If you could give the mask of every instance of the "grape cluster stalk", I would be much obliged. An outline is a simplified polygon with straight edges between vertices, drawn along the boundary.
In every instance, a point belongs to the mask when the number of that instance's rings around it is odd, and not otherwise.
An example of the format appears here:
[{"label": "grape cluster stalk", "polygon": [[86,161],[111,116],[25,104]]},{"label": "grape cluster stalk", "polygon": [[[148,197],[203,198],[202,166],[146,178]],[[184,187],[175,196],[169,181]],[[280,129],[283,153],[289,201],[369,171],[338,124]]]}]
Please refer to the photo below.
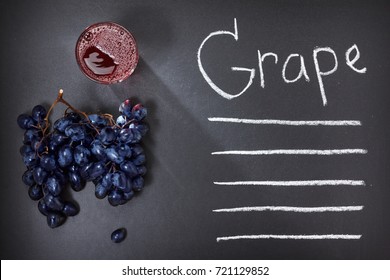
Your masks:
[{"label": "grape cluster stalk", "polygon": [[[52,228],[56,228],[64,223],[67,217],[77,215],[79,211],[78,205],[65,199],[68,187],[77,192],[83,190],[88,182],[93,182],[95,195],[99,199],[107,198],[108,202],[113,206],[125,204],[133,198],[135,194],[144,188],[144,176],[147,171],[145,164],[146,160],[144,151],[141,145],[141,141],[149,129],[144,121],[148,110],[141,104],[133,104],[130,99],[124,100],[119,107],[119,116],[115,119],[111,114],[88,114],[72,107],[63,97],[63,91],[60,90],[57,98],[48,110],[41,105],[37,105],[32,109],[31,114],[22,114],[18,116],[17,123],[24,131],[23,145],[20,149],[20,153],[27,169],[21,179],[28,188],[28,194],[31,199],[38,202],[38,209],[46,217],[48,226]],[[62,118],[57,119],[52,126],[48,117],[59,102],[67,106]]]}]

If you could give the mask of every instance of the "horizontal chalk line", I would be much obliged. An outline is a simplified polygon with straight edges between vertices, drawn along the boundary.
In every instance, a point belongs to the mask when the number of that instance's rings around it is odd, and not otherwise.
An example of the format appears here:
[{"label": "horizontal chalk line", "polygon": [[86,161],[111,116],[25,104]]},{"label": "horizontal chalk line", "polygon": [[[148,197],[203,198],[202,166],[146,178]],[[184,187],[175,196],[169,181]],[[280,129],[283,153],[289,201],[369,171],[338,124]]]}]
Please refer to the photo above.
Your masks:
[{"label": "horizontal chalk line", "polygon": [[336,234],[314,235],[276,235],[270,234],[272,235],[241,235],[231,236],[221,237],[217,237],[217,242],[222,241],[234,240],[247,239],[285,239],[306,240],[317,240],[332,239],[336,239],[353,240],[360,239],[362,235],[342,234]]},{"label": "horizontal chalk line", "polygon": [[216,209],[212,212],[241,212],[264,211],[277,211],[292,212],[305,213],[326,212],[333,212],[356,211],[361,211],[363,208],[363,206],[333,206],[327,207],[329,206],[323,207],[301,207],[281,206],[257,206],[253,207],[244,207],[232,208]]},{"label": "horizontal chalk line", "polygon": [[365,182],[362,180],[306,180],[304,181],[243,181],[221,182],[212,182],[216,185],[244,185],[265,186],[335,186],[340,185],[361,186],[365,186]]},{"label": "horizontal chalk line", "polygon": [[313,149],[276,149],[272,150],[232,150],[212,152],[211,155],[336,155],[357,154],[366,154],[369,152],[364,149],[327,149],[323,150]]},{"label": "horizontal chalk line", "polygon": [[273,125],[279,125],[300,126],[362,126],[361,122],[357,120],[290,120],[268,119],[249,119],[235,118],[215,117],[211,117],[207,119],[212,122],[224,122],[237,123],[250,124]]}]

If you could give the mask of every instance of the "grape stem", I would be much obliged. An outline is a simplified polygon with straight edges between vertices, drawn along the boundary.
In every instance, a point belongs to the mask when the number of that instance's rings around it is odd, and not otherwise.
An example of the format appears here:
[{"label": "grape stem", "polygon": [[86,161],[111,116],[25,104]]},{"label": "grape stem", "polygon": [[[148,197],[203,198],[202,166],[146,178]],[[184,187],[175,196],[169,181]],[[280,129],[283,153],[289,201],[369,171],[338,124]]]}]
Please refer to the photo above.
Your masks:
[{"label": "grape stem", "polygon": [[59,102],[65,105],[70,109],[75,112],[84,116],[85,118],[96,131],[98,135],[99,134],[100,134],[99,130],[93,125],[92,124],[89,119],[87,114],[75,108],[64,99],[63,98],[63,89],[60,89],[58,93],[58,95],[56,99],[51,106],[48,111],[46,116],[44,120],[46,125],[44,130],[43,131],[43,135],[46,135],[46,132],[49,127],[50,127],[50,123],[49,119],[51,112]]}]

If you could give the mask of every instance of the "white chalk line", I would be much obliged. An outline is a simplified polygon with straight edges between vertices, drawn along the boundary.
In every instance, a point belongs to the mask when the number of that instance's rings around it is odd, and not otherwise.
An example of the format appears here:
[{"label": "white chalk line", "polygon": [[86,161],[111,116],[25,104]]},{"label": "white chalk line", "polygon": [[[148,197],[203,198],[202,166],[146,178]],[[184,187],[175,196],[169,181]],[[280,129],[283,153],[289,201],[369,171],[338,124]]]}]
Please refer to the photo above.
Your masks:
[{"label": "white chalk line", "polygon": [[216,185],[243,185],[264,186],[336,186],[340,185],[359,186],[366,186],[365,181],[361,180],[305,180],[303,181],[242,181],[220,182],[212,182]]},{"label": "white chalk line", "polygon": [[267,235],[264,234],[260,235],[239,235],[233,236],[217,237],[216,240],[217,242],[222,241],[236,240],[249,239],[284,239],[305,240],[319,240],[334,239],[355,240],[359,239],[363,236],[361,235],[347,234],[334,234],[312,235],[277,235],[273,234]]},{"label": "white chalk line", "polygon": [[278,211],[286,212],[309,213],[334,212],[357,211],[362,211],[364,206],[337,206],[315,207],[301,207],[281,206],[256,206],[252,207],[247,207],[227,208],[211,210],[214,212],[246,212],[261,211],[259,212],[266,211]]},{"label": "white chalk line", "polygon": [[211,155],[337,155],[358,154],[366,154],[369,152],[364,149],[306,149],[274,149],[272,150],[234,150],[220,151],[212,152]]},{"label": "white chalk line", "polygon": [[362,126],[361,122],[357,120],[290,120],[268,119],[249,119],[235,118],[215,117],[211,117],[207,119],[211,122],[220,122],[237,123],[250,124],[273,125],[279,125],[300,126]]}]

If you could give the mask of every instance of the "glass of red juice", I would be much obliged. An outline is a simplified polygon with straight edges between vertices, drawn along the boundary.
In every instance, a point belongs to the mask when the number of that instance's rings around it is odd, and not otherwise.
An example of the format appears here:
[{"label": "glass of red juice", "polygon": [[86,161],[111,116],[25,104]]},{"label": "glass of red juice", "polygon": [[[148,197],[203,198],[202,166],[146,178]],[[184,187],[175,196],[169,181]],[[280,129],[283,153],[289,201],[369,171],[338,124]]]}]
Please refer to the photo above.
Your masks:
[{"label": "glass of red juice", "polygon": [[132,34],[126,29],[120,25],[112,22],[100,22],[87,27],[78,39],[76,46],[76,60],[82,72],[89,78],[99,83],[106,84],[110,84],[120,82],[129,77],[134,71],[137,65],[139,57],[136,42]]}]

